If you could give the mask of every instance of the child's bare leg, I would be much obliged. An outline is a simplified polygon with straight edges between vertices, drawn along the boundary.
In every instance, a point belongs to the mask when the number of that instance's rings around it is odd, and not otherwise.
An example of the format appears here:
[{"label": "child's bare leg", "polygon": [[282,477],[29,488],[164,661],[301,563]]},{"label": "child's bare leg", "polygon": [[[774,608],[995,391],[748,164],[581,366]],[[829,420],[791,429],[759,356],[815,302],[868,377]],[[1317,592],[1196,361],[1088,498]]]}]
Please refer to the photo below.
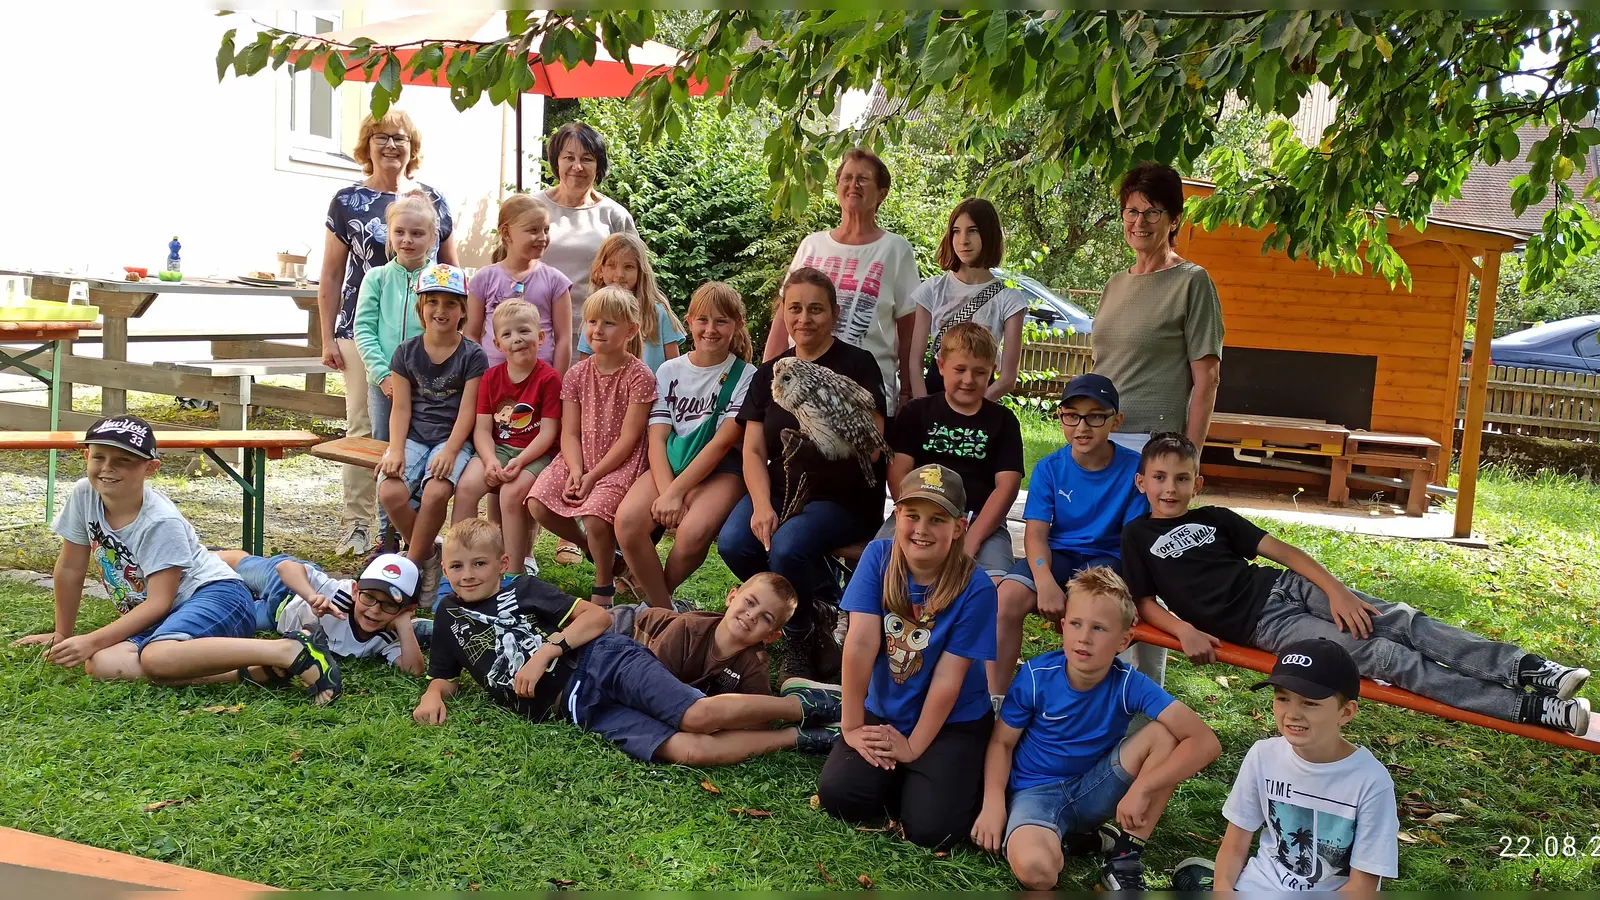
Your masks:
[{"label": "child's bare leg", "polygon": [[141,660],[145,675],[153,682],[168,684],[194,683],[198,680],[234,680],[239,668],[256,667],[286,669],[292,666],[304,646],[296,640],[210,637],[184,641],[166,640],[153,642],[145,647]]},{"label": "child's bare leg", "polygon": [[583,547],[585,538],[575,519],[563,517],[546,507],[536,499],[529,498],[527,502],[527,508],[537,522],[561,538]]},{"label": "child's bare leg", "polygon": [[448,480],[433,478],[425,482],[420,506],[410,531],[410,541],[406,555],[419,566],[429,560],[435,552],[434,543],[445,521],[449,503],[454,493],[454,487]]},{"label": "child's bare leg", "polygon": [[659,496],[654,480],[647,472],[631,486],[618,509],[614,531],[617,543],[627,564],[631,579],[642,594],[645,602],[654,607],[670,608],[671,602],[670,591],[657,549],[651,538],[656,523],[651,514],[651,506]]},{"label": "child's bare leg", "polygon": [[709,547],[746,490],[743,480],[730,473],[718,473],[709,477],[689,493],[683,518],[676,529],[664,570],[666,587],[669,594],[688,579],[707,558]]},{"label": "child's bare leg", "polygon": [[1035,891],[1047,891],[1055,888],[1064,864],[1061,839],[1053,829],[1038,825],[1021,825],[1007,838],[1004,849],[1013,874],[1025,889]]},{"label": "child's bare leg", "polygon": [[403,538],[409,541],[415,526],[417,512],[410,506],[410,490],[402,478],[386,478],[378,484],[379,501],[389,516],[391,527]]},{"label": "child's bare leg", "polygon": [[231,568],[237,569],[238,563],[250,555],[247,551],[226,549],[214,551],[214,554]]},{"label": "child's bare leg", "polygon": [[657,749],[655,756],[659,761],[694,766],[715,766],[736,764],[752,758],[781,750],[795,748],[797,741],[797,729],[791,727],[777,730],[726,730],[711,734],[694,734],[682,732],[673,735]]},{"label": "child's bare leg", "polygon": [[94,653],[85,664],[85,671],[93,680],[139,680],[147,677],[140,664],[139,652],[131,642],[123,641]]},{"label": "child's bare leg", "polygon": [[767,728],[773,721],[799,721],[801,717],[800,702],[797,698],[739,694],[724,694],[699,699],[685,711],[679,724],[680,731],[695,734],[708,734],[725,730]]},{"label": "child's bare leg", "polygon": [[520,566],[523,559],[530,555],[534,530],[529,513],[521,501],[526,497],[537,476],[523,470],[512,483],[502,485],[496,494],[497,503],[505,546],[514,566]]},{"label": "child's bare leg", "polygon": [[986,663],[990,695],[1005,695],[1015,674],[1021,648],[1023,627],[1028,614],[1036,609],[1037,595],[1025,585],[1015,580],[1002,581],[998,588],[998,615],[996,631],[996,659]]},{"label": "child's bare leg", "polygon": [[[597,587],[613,584],[616,547],[615,534],[612,524],[599,516],[583,516],[584,533],[595,570],[594,583]],[[610,605],[610,598],[597,595],[591,601],[604,605]]]},{"label": "child's bare leg", "polygon": [[[1158,764],[1176,748],[1177,741],[1170,731],[1158,722],[1152,720],[1122,743],[1118,761],[1122,768],[1137,779],[1144,767]],[[1175,788],[1168,788],[1151,793],[1151,804],[1145,825],[1135,829],[1126,829],[1128,833],[1142,839],[1149,839]]]},{"label": "child's bare leg", "polygon": [[455,490],[455,502],[451,522],[457,522],[470,518],[475,518],[481,501],[490,490],[487,484],[483,460],[475,455],[468,463]]}]

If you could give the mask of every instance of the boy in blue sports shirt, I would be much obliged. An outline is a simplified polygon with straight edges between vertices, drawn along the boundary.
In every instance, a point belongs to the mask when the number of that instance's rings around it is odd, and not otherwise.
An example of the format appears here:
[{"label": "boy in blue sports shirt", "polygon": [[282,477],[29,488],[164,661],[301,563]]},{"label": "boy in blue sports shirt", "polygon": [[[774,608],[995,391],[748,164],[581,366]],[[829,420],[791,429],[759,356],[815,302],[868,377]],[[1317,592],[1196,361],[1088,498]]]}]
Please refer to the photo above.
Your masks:
[{"label": "boy in blue sports shirt", "polygon": [[[971,834],[975,843],[991,853],[1004,849],[1015,877],[1028,890],[1053,890],[1063,867],[1063,841],[1073,835],[1084,836],[1114,819],[1119,827],[1102,867],[1102,885],[1108,890],[1145,890],[1141,853],[1177,784],[1202,770],[1219,756],[1221,747],[1215,735],[1194,712],[1116,657],[1129,644],[1134,615],[1133,599],[1122,578],[1105,566],[1080,571],[1068,584],[1067,608],[1062,620],[1063,648],[1025,662],[1005,698],[986,753],[984,805]],[[1137,712],[1154,720],[1131,736],[1123,736]]]},{"label": "boy in blue sports shirt", "polygon": [[1035,611],[1053,623],[1060,622],[1065,606],[1064,586],[1079,570],[1104,565],[1120,573],[1121,533],[1125,524],[1148,511],[1148,504],[1135,485],[1140,454],[1109,441],[1122,420],[1117,389],[1108,378],[1093,373],[1077,376],[1065,387],[1057,413],[1068,445],[1039,460],[1031,473],[1025,509],[1024,555],[999,582],[996,660],[988,664],[989,690],[996,700],[1007,693],[1019,658],[1024,620]]}]

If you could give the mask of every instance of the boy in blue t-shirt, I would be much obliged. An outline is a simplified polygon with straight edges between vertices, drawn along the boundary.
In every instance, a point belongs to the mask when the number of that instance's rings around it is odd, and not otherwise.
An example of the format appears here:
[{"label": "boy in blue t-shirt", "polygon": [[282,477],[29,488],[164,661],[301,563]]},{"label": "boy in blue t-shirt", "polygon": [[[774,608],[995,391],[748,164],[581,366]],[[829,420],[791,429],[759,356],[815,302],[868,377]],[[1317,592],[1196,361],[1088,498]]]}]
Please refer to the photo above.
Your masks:
[{"label": "boy in blue t-shirt", "polygon": [[[1221,754],[1217,737],[1193,711],[1115,657],[1128,646],[1135,614],[1132,596],[1122,578],[1105,566],[1080,571],[1067,585],[1067,610],[1062,620],[1063,648],[1027,661],[1006,696],[986,753],[984,804],[971,834],[975,843],[989,852],[1004,850],[1018,882],[1027,890],[1053,890],[1063,867],[1063,841],[1070,835],[1086,835],[1114,819],[1114,842],[1102,866],[1102,885],[1108,890],[1145,890],[1141,853],[1177,784],[1201,771]],[[1142,713],[1153,720],[1131,736],[1124,736],[1134,715]]]},{"label": "boy in blue t-shirt", "polygon": [[1031,473],[1025,509],[1024,557],[1015,564],[998,585],[997,657],[988,667],[989,692],[996,700],[1008,692],[1020,653],[1023,624],[1029,612],[1037,612],[1052,622],[1060,622],[1065,606],[1064,586],[1079,570],[1104,565],[1120,573],[1121,533],[1124,525],[1150,509],[1135,483],[1140,454],[1109,441],[1122,420],[1117,389],[1108,378],[1093,373],[1077,376],[1065,387],[1057,414],[1068,445],[1039,460]]}]

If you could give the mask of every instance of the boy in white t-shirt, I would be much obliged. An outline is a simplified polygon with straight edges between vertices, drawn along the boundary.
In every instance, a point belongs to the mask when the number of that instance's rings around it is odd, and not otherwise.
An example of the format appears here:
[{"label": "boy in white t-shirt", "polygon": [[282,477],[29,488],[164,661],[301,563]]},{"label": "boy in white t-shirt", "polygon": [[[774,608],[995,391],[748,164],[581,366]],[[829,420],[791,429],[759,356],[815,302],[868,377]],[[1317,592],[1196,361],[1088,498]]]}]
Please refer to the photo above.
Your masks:
[{"label": "boy in white t-shirt", "polygon": [[[1398,823],[1394,783],[1385,767],[1369,751],[1344,739],[1341,732],[1356,714],[1361,674],[1348,652],[1332,641],[1315,637],[1286,646],[1269,678],[1253,687],[1273,686],[1273,714],[1280,736],[1259,741],[1249,750],[1222,811],[1229,824],[1215,863],[1214,891],[1373,891],[1398,874]],[[1191,858],[1179,864],[1172,883],[1175,890],[1204,890],[1210,862]],[[1262,836],[1255,856],[1249,855],[1252,835],[1259,830]]]}]

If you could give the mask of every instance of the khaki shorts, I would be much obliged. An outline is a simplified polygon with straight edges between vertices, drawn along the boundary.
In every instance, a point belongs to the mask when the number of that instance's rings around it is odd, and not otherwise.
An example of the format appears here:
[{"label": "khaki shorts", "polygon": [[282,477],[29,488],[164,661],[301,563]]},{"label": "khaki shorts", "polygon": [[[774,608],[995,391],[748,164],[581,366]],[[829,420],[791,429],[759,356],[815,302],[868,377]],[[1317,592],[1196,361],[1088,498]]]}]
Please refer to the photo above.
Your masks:
[{"label": "khaki shorts", "polygon": [[[525,449],[508,444],[496,444],[495,453],[498,463],[502,466],[507,464]],[[553,458],[553,454],[547,454],[529,463],[524,467],[524,471],[530,472],[536,476],[540,473],[549,465]]]}]

